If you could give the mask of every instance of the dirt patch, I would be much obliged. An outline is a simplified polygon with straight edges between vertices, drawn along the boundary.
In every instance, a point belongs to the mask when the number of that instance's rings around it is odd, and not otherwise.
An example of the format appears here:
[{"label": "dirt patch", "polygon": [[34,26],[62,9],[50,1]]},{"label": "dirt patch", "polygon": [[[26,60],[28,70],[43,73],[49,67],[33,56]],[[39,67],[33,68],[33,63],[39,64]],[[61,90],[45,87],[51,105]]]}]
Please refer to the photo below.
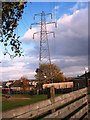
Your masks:
[{"label": "dirt patch", "polygon": [[8,98],[2,97],[2,101],[4,102],[8,100],[10,101],[23,100],[30,100],[31,98],[19,97],[12,97]]},{"label": "dirt patch", "polygon": [[31,98],[19,97],[21,98],[11,97],[11,99],[18,100],[26,100],[31,99]]}]

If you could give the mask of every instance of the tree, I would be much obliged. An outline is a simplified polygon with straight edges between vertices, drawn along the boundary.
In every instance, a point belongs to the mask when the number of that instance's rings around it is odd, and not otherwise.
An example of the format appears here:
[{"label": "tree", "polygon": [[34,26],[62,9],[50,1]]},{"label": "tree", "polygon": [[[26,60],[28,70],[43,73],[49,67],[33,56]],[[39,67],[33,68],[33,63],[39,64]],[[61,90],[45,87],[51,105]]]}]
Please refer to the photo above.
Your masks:
[{"label": "tree", "polygon": [[26,2],[8,2],[10,3],[6,2],[2,2],[2,10],[1,8],[2,16],[2,29],[0,29],[0,34],[1,34],[0,38],[0,42],[4,45],[5,50],[4,55],[9,54],[11,58],[12,57],[21,56],[23,52],[22,53],[21,42],[19,41],[19,37],[21,36],[17,36],[14,31],[15,31],[16,27],[18,26],[18,22],[22,17],[23,11],[24,13],[24,8],[26,4]]},{"label": "tree", "polygon": [[41,67],[36,70],[36,76],[35,74],[36,80],[37,78],[40,82],[41,83],[45,83],[58,82],[64,81],[64,76],[62,72],[60,71],[59,67],[53,64],[42,64],[39,66]]},{"label": "tree", "polygon": [[29,89],[29,80],[24,76],[23,75],[20,79],[21,84],[22,82],[22,87],[24,92],[28,90],[26,89]]}]

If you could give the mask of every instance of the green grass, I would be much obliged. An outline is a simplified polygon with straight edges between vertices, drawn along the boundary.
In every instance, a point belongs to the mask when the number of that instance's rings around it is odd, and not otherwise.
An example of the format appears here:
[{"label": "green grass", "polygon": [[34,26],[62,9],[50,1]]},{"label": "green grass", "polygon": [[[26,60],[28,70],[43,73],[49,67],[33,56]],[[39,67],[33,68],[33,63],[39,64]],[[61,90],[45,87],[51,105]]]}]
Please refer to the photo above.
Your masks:
[{"label": "green grass", "polygon": [[[45,100],[47,99],[47,95],[31,95],[33,96],[26,94],[15,94],[12,96],[16,98],[21,98],[26,97],[27,98],[32,98],[30,99],[15,100],[11,100],[13,99],[11,97],[10,100],[5,100],[7,101],[2,102],[2,111],[4,111],[12,109],[23,106],[30,104],[32,104],[40,101]],[[55,94],[55,97],[62,95],[63,94]],[[0,98],[1,96],[4,97],[6,96],[4,94],[0,94]],[[88,94],[90,95],[90,91]]]},{"label": "green grass", "polygon": [[14,97],[18,98],[19,97],[23,97],[32,98],[30,99],[26,99],[22,100],[24,99],[20,100],[10,100],[12,99],[11,97],[9,101],[9,99],[3,102],[2,107],[2,111],[10,110],[11,109],[23,106],[30,104],[32,104],[40,101],[45,100],[47,99],[47,95],[32,95],[34,96],[26,95],[21,95],[17,94],[19,95],[14,95]]}]

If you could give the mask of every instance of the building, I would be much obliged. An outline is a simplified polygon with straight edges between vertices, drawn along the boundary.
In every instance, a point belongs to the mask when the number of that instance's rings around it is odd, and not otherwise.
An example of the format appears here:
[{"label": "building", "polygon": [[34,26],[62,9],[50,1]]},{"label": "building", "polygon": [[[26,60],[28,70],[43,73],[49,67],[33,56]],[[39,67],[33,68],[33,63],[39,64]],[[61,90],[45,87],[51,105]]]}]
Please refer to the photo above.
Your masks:
[{"label": "building", "polygon": [[37,81],[35,80],[31,80],[23,79],[19,79],[21,80],[17,80],[13,82],[13,85],[12,83],[10,88],[14,91],[28,91],[35,90],[37,87]]},{"label": "building", "polygon": [[53,87],[57,89],[66,88],[72,88],[73,86],[73,82],[61,82],[59,83],[55,83],[45,84],[43,85],[43,89],[48,88],[50,88],[51,86],[55,86]]}]

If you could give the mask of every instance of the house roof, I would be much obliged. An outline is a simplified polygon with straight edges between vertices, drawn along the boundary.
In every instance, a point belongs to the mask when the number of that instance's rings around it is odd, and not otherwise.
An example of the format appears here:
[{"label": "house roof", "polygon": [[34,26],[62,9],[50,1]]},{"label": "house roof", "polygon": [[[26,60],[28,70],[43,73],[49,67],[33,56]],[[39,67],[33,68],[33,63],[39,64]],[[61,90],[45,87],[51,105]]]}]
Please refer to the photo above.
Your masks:
[{"label": "house roof", "polygon": [[11,86],[14,87],[22,87],[22,82],[20,80],[16,80]]},{"label": "house roof", "polygon": [[[87,74],[86,72],[87,77],[90,78],[90,70]],[[85,74],[84,74],[79,77],[85,77]]]}]

